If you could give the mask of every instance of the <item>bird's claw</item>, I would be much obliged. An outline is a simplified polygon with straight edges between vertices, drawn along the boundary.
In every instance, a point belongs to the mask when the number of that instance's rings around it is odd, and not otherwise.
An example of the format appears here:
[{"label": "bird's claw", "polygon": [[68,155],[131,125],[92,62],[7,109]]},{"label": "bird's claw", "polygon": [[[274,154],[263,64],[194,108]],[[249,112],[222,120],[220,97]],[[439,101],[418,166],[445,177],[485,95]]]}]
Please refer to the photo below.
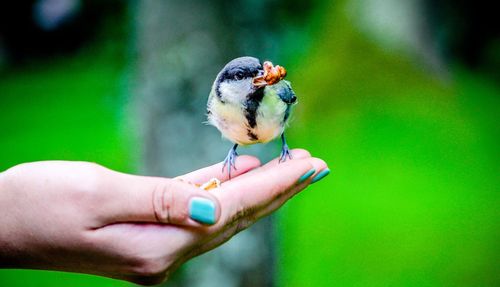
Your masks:
[{"label": "bird's claw", "polygon": [[284,162],[286,161],[287,157],[291,160],[292,158],[292,156],[289,148],[285,143],[282,147],[282,148],[279,159],[279,163]]},{"label": "bird's claw", "polygon": [[229,180],[231,177],[231,171],[232,169],[237,170],[235,164],[236,157],[238,156],[238,155],[235,149],[231,149],[223,162],[222,173],[224,173],[224,169],[225,169],[227,165],[228,175]]}]

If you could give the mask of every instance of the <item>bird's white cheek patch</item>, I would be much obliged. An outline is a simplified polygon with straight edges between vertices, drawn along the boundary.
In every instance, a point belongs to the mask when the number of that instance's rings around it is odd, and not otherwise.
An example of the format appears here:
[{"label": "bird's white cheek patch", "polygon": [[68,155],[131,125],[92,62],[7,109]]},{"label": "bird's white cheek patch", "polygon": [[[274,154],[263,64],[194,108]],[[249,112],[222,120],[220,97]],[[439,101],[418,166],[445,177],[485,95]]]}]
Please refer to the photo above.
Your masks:
[{"label": "bird's white cheek patch", "polygon": [[242,103],[246,99],[247,95],[251,93],[252,89],[252,85],[251,80],[239,80],[241,81],[222,82],[219,87],[220,92],[223,100],[227,102],[236,103]]}]

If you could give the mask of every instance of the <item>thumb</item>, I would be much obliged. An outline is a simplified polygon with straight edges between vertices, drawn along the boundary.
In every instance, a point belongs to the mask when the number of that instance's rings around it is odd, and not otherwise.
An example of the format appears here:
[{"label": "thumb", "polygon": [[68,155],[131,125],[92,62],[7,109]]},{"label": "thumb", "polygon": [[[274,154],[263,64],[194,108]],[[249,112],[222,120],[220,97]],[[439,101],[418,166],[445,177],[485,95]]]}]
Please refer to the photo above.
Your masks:
[{"label": "thumb", "polygon": [[149,222],[190,226],[212,225],[216,223],[220,216],[220,205],[217,199],[208,192],[191,184],[174,179],[154,177],[135,176],[112,171],[110,176],[108,176],[103,191],[105,195],[101,202],[100,221],[109,224],[120,222]]}]

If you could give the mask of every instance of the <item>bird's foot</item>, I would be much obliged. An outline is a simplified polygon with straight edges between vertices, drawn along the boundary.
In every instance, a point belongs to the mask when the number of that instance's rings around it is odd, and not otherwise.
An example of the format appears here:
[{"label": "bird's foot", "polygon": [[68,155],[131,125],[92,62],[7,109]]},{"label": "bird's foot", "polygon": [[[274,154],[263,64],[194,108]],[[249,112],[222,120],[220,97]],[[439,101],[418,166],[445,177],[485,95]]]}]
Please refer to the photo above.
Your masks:
[{"label": "bird's foot", "polygon": [[292,158],[292,156],[289,148],[287,144],[283,144],[279,159],[279,163],[284,162],[286,161],[287,157],[291,160]]},{"label": "bird's foot", "polygon": [[236,158],[238,155],[235,148],[231,148],[223,163],[222,172],[224,172],[224,170],[226,167],[227,165],[228,176],[229,180],[231,177],[231,171],[232,169],[236,170],[235,162]]}]

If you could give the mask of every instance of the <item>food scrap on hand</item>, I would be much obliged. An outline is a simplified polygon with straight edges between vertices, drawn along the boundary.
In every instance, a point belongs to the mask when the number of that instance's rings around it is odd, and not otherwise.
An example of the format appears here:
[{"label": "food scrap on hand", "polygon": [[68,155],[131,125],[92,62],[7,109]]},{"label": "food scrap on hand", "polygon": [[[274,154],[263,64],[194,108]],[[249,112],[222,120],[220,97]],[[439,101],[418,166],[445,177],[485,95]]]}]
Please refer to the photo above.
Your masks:
[{"label": "food scrap on hand", "polygon": [[218,188],[222,185],[221,184],[220,180],[216,178],[212,178],[207,182],[199,186],[202,189],[207,190],[205,191],[211,190],[217,188]]}]

